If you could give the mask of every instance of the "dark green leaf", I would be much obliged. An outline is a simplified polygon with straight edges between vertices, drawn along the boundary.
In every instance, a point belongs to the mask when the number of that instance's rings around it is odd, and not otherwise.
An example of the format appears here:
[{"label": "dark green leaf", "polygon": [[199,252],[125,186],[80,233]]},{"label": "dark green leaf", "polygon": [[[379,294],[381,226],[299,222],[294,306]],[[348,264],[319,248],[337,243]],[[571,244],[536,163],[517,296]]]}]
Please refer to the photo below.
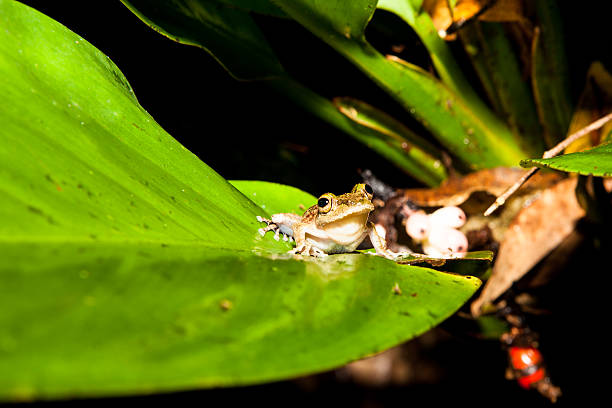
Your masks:
[{"label": "dark green leaf", "polygon": [[528,82],[524,79],[514,50],[507,34],[500,23],[476,22],[470,25],[466,25],[460,32],[460,37],[490,100],[496,107],[496,111],[507,121],[515,136],[516,143],[521,145],[522,149],[532,155],[539,155],[545,150],[545,146],[532,95]]},{"label": "dark green leaf", "polygon": [[152,1],[146,0],[124,0],[123,3],[135,14],[147,24],[162,34],[180,43],[199,46],[206,50],[234,76],[240,79],[261,79],[282,75],[283,70],[260,30],[254,22],[248,12],[222,2],[199,0]]},{"label": "dark green leaf", "polygon": [[282,10],[276,6],[269,0],[211,0],[216,1],[247,11],[251,11],[256,13],[278,17],[286,17]]},{"label": "dark green leaf", "polygon": [[354,122],[354,126],[363,129],[355,134],[361,136],[360,140],[366,145],[388,159],[391,162],[425,184],[432,186],[437,186],[448,177],[435,148],[425,140],[385,113],[363,102],[350,98],[335,98],[333,103],[342,113]]},{"label": "dark green leaf", "polygon": [[569,84],[568,62],[566,58],[560,14],[555,0],[541,0],[534,2],[538,22],[538,26],[535,32],[532,48],[532,65],[531,70],[534,94],[540,120],[544,129],[544,135],[549,146],[553,146],[565,137],[568,129],[573,108]]}]

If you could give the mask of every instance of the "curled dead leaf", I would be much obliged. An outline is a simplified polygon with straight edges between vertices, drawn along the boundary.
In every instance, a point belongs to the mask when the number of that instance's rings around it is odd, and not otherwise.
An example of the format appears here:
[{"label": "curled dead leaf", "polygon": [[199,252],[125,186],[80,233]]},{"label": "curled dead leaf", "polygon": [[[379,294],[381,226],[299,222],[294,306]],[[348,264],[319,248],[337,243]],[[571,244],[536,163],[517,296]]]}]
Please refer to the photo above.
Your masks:
[{"label": "curled dead leaf", "polygon": [[[516,168],[498,167],[491,169],[487,169],[471,173],[463,177],[447,179],[440,187],[431,189],[423,188],[401,190],[400,195],[421,207],[458,206],[465,202],[473,193],[484,192],[496,197],[505,191],[509,185],[513,184],[524,174],[524,170]],[[542,173],[535,175],[522,192],[523,194],[550,186],[560,180],[560,175],[555,173]]]},{"label": "curled dead leaf", "polygon": [[509,226],[501,243],[491,276],[485,285],[481,294],[471,305],[472,315],[478,316],[483,305],[487,304],[493,301],[508,289],[512,284],[523,276],[545,256],[562,242],[574,229],[575,222],[586,214],[578,203],[575,195],[576,177],[563,180],[551,187],[542,191],[538,198],[520,211]]},{"label": "curled dead leaf", "polygon": [[522,0],[458,0],[451,11],[447,0],[425,0],[423,3],[423,9],[429,14],[436,29],[445,40],[450,41],[457,39],[454,31],[469,21],[477,19],[483,21],[508,23],[513,22],[520,23],[525,26],[532,25],[526,16]]}]

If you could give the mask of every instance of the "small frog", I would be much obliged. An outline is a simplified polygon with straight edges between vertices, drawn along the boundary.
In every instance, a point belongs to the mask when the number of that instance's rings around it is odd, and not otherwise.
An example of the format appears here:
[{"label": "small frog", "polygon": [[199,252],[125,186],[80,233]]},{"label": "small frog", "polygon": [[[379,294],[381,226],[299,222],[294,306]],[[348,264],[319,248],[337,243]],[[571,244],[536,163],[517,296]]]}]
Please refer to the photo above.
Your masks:
[{"label": "small frog", "polygon": [[273,214],[270,220],[257,216],[258,221],[268,223],[266,227],[258,230],[263,237],[267,231],[275,231],[275,239],[279,240],[279,234],[283,234],[285,241],[288,237],[295,239],[296,246],[290,253],[309,255],[321,257],[328,254],[345,253],[354,251],[368,234],[377,254],[389,259],[393,259],[398,255],[387,249],[385,240],[379,236],[372,222],[368,221],[368,216],[374,209],[372,202],[373,192],[370,186],[363,184],[356,184],[351,192],[337,196],[331,193],[326,193],[319,197],[317,204],[311,207],[301,216],[289,213]]}]

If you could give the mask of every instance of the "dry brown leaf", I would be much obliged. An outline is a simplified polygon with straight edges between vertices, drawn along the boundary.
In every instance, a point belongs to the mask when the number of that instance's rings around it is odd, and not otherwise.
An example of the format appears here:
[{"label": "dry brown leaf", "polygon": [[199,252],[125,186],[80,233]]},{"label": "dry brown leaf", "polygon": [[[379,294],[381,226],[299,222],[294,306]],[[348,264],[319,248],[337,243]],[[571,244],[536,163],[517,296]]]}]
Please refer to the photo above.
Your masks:
[{"label": "dry brown leaf", "polygon": [[[458,0],[454,8],[450,9],[447,0],[425,0],[423,3],[423,8],[430,16],[434,25],[438,32],[445,33],[452,23],[461,25],[471,19],[477,18],[478,20],[494,22],[517,22],[527,26],[531,25],[530,21],[526,18],[522,0]],[[451,41],[456,39],[456,33],[452,33],[444,36],[444,40]]]},{"label": "dry brown leaf", "polygon": [[[482,21],[499,22],[517,22],[531,24],[525,14],[522,0],[497,0],[490,8],[477,18]],[[456,6],[459,7],[459,2]]]},{"label": "dry brown leaf", "polygon": [[431,18],[434,26],[437,30],[439,32],[448,28],[452,22],[452,18],[450,10],[448,6],[447,0],[424,0],[422,7],[423,9]]},{"label": "dry brown leaf", "polygon": [[522,209],[511,223],[504,236],[493,269],[492,275],[485,285],[481,294],[471,305],[472,314],[478,317],[482,306],[493,301],[524,275],[545,256],[558,245],[574,230],[574,226],[577,220],[585,215],[584,211],[579,205],[575,197],[576,178],[569,178],[561,181],[550,188],[542,191],[539,197],[528,206]]},{"label": "dry brown leaf", "polygon": [[[491,169],[487,169],[471,173],[463,177],[447,179],[439,188],[429,189],[424,188],[403,190],[399,193],[421,207],[429,207],[459,205],[467,200],[474,192],[485,192],[493,196],[498,196],[519,179],[524,174],[525,170],[516,168],[499,167]],[[560,179],[560,175],[556,173],[542,173],[535,175],[522,193],[525,193],[550,186]]]}]

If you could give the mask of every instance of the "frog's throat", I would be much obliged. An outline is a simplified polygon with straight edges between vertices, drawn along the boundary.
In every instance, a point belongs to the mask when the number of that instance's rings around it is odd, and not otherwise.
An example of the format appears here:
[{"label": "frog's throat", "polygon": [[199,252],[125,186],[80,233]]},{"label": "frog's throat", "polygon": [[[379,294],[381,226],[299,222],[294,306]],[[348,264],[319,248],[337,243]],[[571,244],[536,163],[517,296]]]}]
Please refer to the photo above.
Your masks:
[{"label": "frog's throat", "polygon": [[366,227],[369,212],[357,212],[355,213],[344,217],[326,225],[321,227],[330,239],[339,244],[344,245],[349,245],[356,244],[355,247],[362,241],[367,233],[367,225]]},{"label": "frog's throat", "polygon": [[336,218],[333,215],[327,216],[323,214],[319,214],[316,220],[316,223],[318,227],[322,228],[334,223],[339,222],[349,217],[357,215],[363,215],[367,218],[370,212],[374,210],[374,206],[372,204],[368,206],[352,207],[345,208],[342,212],[342,215]]}]

